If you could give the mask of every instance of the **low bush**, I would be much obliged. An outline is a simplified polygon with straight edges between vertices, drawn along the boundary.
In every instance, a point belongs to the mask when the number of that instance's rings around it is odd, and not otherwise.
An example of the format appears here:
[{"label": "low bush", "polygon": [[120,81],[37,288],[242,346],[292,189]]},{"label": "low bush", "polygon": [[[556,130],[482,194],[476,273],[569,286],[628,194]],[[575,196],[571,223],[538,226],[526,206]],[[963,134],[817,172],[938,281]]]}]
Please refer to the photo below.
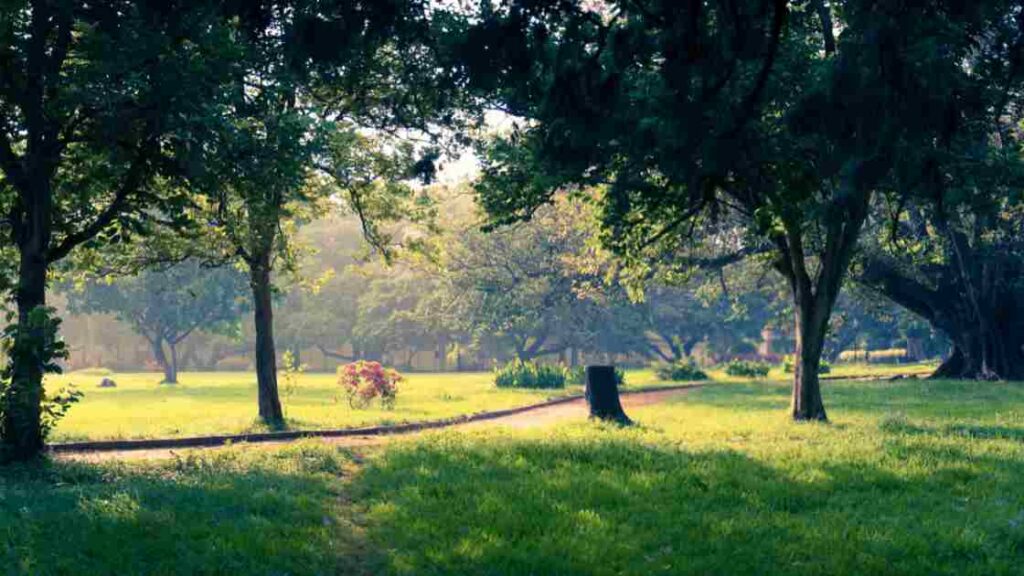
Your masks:
[{"label": "low bush", "polygon": [[727,375],[735,377],[758,378],[763,378],[767,376],[771,368],[771,364],[763,362],[738,360],[734,360],[726,364],[725,371]]},{"label": "low bush", "polygon": [[558,366],[542,365],[532,362],[524,362],[520,360],[513,360],[504,366],[495,370],[495,383],[498,388],[553,389],[559,389],[564,388],[567,380],[567,371],[562,367]]},{"label": "low bush", "polygon": [[861,362],[886,364],[893,363],[900,363],[908,360],[908,353],[906,349],[902,348],[894,348],[890,349],[866,350],[845,350],[840,353],[839,360],[843,362]]},{"label": "low bush", "polygon": [[379,399],[381,406],[387,409],[393,409],[397,398],[398,384],[405,379],[396,370],[384,367],[378,362],[361,360],[341,366],[337,369],[338,383],[344,389],[351,407],[357,409],[367,408],[374,399]]},{"label": "low bush", "polygon": [[661,364],[655,367],[655,372],[658,377],[663,380],[678,381],[691,381],[708,380],[707,374],[700,369],[694,361],[691,359],[686,361],[679,361],[669,364]]},{"label": "low bush", "polygon": [[[795,360],[792,355],[788,355],[784,358],[782,366],[784,373],[790,374],[794,372]],[[831,366],[827,361],[821,360],[819,364],[819,374],[827,374],[831,372]]]},{"label": "low bush", "polygon": [[[582,386],[586,384],[586,366],[578,366],[571,368],[566,368],[567,383],[574,385],[578,385]],[[626,385],[625,374],[620,368],[616,367],[615,370],[615,377],[617,386],[622,387]]]}]

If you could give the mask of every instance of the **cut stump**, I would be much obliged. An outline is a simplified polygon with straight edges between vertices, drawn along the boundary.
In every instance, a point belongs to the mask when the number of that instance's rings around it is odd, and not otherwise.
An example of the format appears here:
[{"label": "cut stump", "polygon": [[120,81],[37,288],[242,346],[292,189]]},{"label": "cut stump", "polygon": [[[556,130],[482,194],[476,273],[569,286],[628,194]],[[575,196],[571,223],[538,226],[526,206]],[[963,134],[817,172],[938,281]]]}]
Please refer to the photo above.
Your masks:
[{"label": "cut stump", "polygon": [[611,421],[624,425],[629,425],[633,423],[625,413],[621,404],[615,374],[615,366],[586,366],[586,390],[585,394],[590,410],[590,417],[606,421]]}]

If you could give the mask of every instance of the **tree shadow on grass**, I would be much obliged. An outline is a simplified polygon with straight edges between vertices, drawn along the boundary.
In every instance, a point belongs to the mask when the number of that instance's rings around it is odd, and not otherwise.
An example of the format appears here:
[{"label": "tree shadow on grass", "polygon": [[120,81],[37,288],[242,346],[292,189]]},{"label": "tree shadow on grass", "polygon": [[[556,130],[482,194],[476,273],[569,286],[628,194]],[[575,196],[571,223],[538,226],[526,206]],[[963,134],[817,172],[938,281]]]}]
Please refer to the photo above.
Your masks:
[{"label": "tree shadow on grass", "polygon": [[[1020,511],[1011,506],[963,507],[961,495],[994,488],[971,485],[980,478],[927,473],[908,474],[879,460],[793,462],[780,469],[733,451],[690,452],[620,440],[468,441],[447,435],[420,445],[397,447],[365,469],[355,481],[354,493],[361,504],[370,541],[387,553],[390,573],[411,574],[1011,574],[1024,547],[1024,529],[1011,524]],[[1024,507],[1023,491],[1008,480],[997,487]]]},{"label": "tree shadow on grass", "polygon": [[[170,462],[143,465],[91,464],[57,461],[0,469],[0,558],[6,574],[47,575],[226,574],[237,575],[372,573],[371,556],[340,508],[341,476],[351,464],[338,451],[302,446],[284,451],[252,454],[230,451],[204,456],[189,456]],[[356,564],[352,557],[359,557],[364,564]]]},{"label": "tree shadow on grass", "polygon": [[908,420],[906,416],[901,413],[887,415],[879,422],[879,429],[884,432],[895,435],[959,438],[970,440],[1006,440],[1016,442],[1024,442],[1024,428],[1001,425],[958,423],[954,423],[939,427],[920,424]]}]

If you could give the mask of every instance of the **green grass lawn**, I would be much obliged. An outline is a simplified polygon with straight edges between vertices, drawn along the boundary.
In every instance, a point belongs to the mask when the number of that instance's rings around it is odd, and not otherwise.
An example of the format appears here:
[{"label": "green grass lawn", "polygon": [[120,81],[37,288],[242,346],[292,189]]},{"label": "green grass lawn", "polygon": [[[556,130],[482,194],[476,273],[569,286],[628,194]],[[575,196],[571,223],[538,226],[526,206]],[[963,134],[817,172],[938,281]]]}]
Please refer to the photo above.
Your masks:
[{"label": "green grass lawn", "polygon": [[714,384],[663,404],[630,411],[639,426],[625,429],[583,422],[530,431],[490,430],[436,433],[371,450],[360,457],[310,441],[284,449],[266,450],[239,447],[217,452],[196,452],[169,462],[89,465],[62,462],[0,471],[0,560],[12,574],[730,574],[1021,574],[1024,540],[1024,383],[910,382],[830,382],[824,385],[830,424],[798,424],[787,420],[788,387],[760,382]]},{"label": "green grass lawn", "polygon": [[[57,426],[51,441],[61,441],[191,436],[266,430],[256,419],[256,385],[253,373],[182,373],[178,385],[159,385],[162,375],[156,373],[112,374],[118,388],[106,389],[96,387],[103,376],[86,372],[49,378],[48,386],[53,388],[72,383],[85,393],[84,397]],[[332,374],[303,374],[291,393],[282,385],[282,397],[289,428],[306,430],[397,423],[450,417],[535,403],[557,396],[582,392],[581,387],[572,385],[564,390],[498,390],[490,373],[441,373],[437,374],[408,374],[393,411],[374,406],[363,410],[354,410],[347,403]],[[675,383],[658,381],[651,370],[631,370],[626,373],[627,388],[654,387]],[[846,374],[888,374],[894,371],[893,367],[853,365],[842,367]],[[902,367],[902,371],[929,370],[929,365]],[[715,380],[729,380],[722,371],[710,371]],[[785,379],[780,369],[772,378]]]},{"label": "green grass lawn", "polygon": [[[159,385],[162,375],[154,373],[113,374],[118,388],[97,388],[102,376],[88,373],[73,373],[48,379],[48,387],[57,388],[71,382],[86,394],[58,425],[52,437],[53,441],[191,436],[222,433],[238,433],[265,429],[256,419],[256,385],[253,373],[182,373],[178,385]],[[289,429],[316,429],[360,426],[444,418],[535,403],[555,396],[582,392],[579,386],[568,387],[564,391],[496,389],[491,373],[443,373],[439,374],[409,374],[401,385],[397,405],[392,411],[374,405],[364,410],[351,409],[332,374],[303,374],[291,394],[282,385],[282,397]],[[628,383],[632,387],[658,385],[649,369],[629,372]]]},{"label": "green grass lawn", "polygon": [[372,462],[353,485],[353,497],[364,513],[372,544],[385,552],[393,572],[405,574],[487,573],[498,574],[1020,574],[1024,547],[1024,384],[901,381],[893,383],[844,382],[827,384],[826,401],[833,419],[831,424],[796,424],[785,418],[789,388],[776,384],[722,384],[699,390],[666,405],[639,409],[630,415],[642,424],[627,431],[584,423],[547,431],[494,435],[437,435],[417,444],[396,446]]}]

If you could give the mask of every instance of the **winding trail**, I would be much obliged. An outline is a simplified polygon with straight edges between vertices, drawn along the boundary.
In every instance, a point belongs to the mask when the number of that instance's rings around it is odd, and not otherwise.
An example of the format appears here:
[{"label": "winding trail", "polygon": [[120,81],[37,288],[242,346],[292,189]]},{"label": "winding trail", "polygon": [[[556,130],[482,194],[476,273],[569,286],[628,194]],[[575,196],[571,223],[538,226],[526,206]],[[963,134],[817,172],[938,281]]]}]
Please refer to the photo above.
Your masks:
[{"label": "winding trail", "polygon": [[[438,422],[414,424],[392,430],[385,428],[372,429],[372,433],[318,436],[313,432],[308,436],[283,439],[262,440],[244,444],[250,448],[266,449],[283,446],[305,438],[315,438],[329,445],[354,448],[374,446],[416,437],[428,430],[445,429],[476,430],[491,428],[525,429],[549,426],[572,420],[585,420],[588,416],[588,409],[584,398],[577,396],[535,405]],[[138,448],[100,449],[92,448],[56,447],[55,456],[60,459],[93,462],[116,460],[143,460],[172,458],[186,450],[216,450],[224,448],[228,445],[199,447],[170,447],[148,448],[143,444]],[[662,389],[629,391],[624,391],[620,394],[623,406],[627,412],[633,408],[664,402],[670,398],[688,393],[701,385],[695,384]]]}]

